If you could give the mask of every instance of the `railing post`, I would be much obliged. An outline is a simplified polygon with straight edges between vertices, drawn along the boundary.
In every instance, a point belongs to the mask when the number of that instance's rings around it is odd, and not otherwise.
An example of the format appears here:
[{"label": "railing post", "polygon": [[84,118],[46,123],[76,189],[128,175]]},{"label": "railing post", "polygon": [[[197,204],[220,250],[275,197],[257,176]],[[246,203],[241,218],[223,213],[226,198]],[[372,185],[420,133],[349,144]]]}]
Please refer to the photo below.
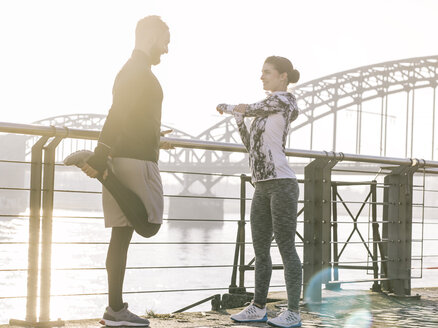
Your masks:
[{"label": "railing post", "polygon": [[419,166],[401,166],[393,169],[385,178],[384,181],[385,186],[383,219],[388,222],[384,231],[384,238],[387,242],[386,247],[386,252],[388,261],[387,266],[387,277],[389,281],[383,284],[386,290],[400,296],[409,296],[411,293],[411,254],[412,232],[412,207],[413,175]]},{"label": "railing post", "polygon": [[30,194],[29,211],[30,211],[29,222],[29,235],[28,258],[27,287],[26,322],[36,322],[37,318],[36,314],[37,306],[38,286],[39,264],[39,248],[40,226],[41,193],[42,171],[42,158],[43,148],[49,137],[45,136],[39,139],[33,146],[31,152]]},{"label": "railing post", "polygon": [[[245,280],[245,230],[246,194],[246,182],[250,181],[248,177],[243,173],[240,178],[240,219],[238,223],[238,228],[236,240],[235,250],[231,283],[229,287],[229,293],[246,293],[245,283],[244,278]],[[237,268],[239,268],[239,285],[237,288]]]},{"label": "railing post", "polygon": [[51,141],[49,145],[45,147],[44,160],[44,175],[43,179],[42,226],[41,275],[40,287],[41,285],[40,298],[40,315],[39,320],[45,322],[50,321],[50,301],[51,279],[51,263],[52,229],[53,200],[54,198],[54,186],[55,160],[56,148],[62,139],[62,137],[57,137]]},{"label": "railing post", "polygon": [[[331,225],[333,229],[333,266],[332,264],[333,272],[333,281],[339,281],[339,263],[338,240],[338,234],[337,211],[337,202],[336,204],[337,196],[337,183],[333,181],[332,186],[332,203],[333,201],[332,209],[333,217],[332,215]],[[340,284],[338,282],[332,289],[340,289]]]},{"label": "railing post", "polygon": [[[373,180],[370,186],[371,192],[371,197],[372,205],[371,203],[372,221],[372,229],[373,253],[372,262],[374,280],[379,278],[378,259],[378,251],[379,243],[381,242],[379,234],[379,225],[377,222],[377,181]],[[382,291],[380,286],[379,281],[376,280],[373,284],[372,289],[374,291]],[[381,258],[382,268],[385,262],[381,253]]]},{"label": "railing post", "polygon": [[[29,239],[28,262],[27,293],[26,316],[25,321],[14,319],[10,319],[10,324],[19,326],[30,327],[34,326],[43,327],[50,327],[63,326],[64,322],[60,320],[49,322],[50,312],[50,280],[51,244],[52,222],[54,174],[55,150],[62,138],[58,137],[51,141],[47,147],[44,147],[49,137],[45,136],[39,139],[32,148],[30,194]],[[38,286],[38,278],[40,275],[40,316],[38,322],[36,312],[37,308]],[[39,239],[41,230],[42,232],[41,265],[41,274],[39,268],[39,254],[40,250]],[[43,208],[42,221],[42,229],[41,228],[41,207]],[[44,162],[43,161],[43,148],[44,150]],[[44,163],[44,171],[42,168]]]},{"label": "railing post", "polygon": [[305,167],[304,198],[304,255],[303,276],[304,294],[308,302],[321,302],[321,291],[322,283],[328,283],[331,275],[330,271],[326,272],[322,270],[330,267],[330,253],[331,249],[330,245],[331,219],[331,168],[337,164],[335,160],[321,158],[313,161]]},{"label": "railing post", "polygon": [[246,182],[247,178],[244,174],[241,178],[241,191],[240,200],[241,204],[240,209],[239,235],[240,243],[240,253],[239,276],[239,288],[241,291],[245,291],[245,244],[246,240],[245,229],[246,196]]}]

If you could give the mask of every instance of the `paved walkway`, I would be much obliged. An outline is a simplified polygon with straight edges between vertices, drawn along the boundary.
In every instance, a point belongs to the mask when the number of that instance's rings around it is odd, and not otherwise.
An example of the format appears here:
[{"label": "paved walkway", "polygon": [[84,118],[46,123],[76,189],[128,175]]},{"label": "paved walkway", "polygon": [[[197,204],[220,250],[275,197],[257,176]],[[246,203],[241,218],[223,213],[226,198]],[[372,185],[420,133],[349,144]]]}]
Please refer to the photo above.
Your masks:
[{"label": "paved walkway", "polygon": [[[323,291],[324,303],[317,306],[301,306],[301,314],[303,321],[302,327],[347,327],[351,328],[412,327],[438,327],[438,288],[414,289],[413,294],[419,294],[421,298],[399,298],[387,296],[383,294],[364,291],[343,290],[339,291]],[[172,315],[156,315],[150,319],[152,328],[183,328],[232,327],[236,328],[251,327],[268,327],[265,323],[249,324],[235,324],[229,318],[230,313],[240,312],[240,308],[218,312],[190,312]],[[87,320],[65,322],[65,327],[72,328],[101,327],[96,318]],[[285,300],[268,304],[268,316],[272,317],[277,315],[286,305]],[[285,299],[285,293],[271,293],[270,298]],[[0,325],[0,328],[11,327],[17,326]]]}]

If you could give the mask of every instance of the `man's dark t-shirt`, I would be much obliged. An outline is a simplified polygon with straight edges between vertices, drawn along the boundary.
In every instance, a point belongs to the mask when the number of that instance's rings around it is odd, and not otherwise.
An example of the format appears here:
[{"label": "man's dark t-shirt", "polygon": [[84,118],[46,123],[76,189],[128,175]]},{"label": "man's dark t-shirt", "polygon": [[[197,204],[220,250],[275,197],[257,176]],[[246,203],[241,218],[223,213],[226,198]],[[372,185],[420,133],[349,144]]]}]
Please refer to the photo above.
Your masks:
[{"label": "man's dark t-shirt", "polygon": [[87,162],[100,172],[108,154],[114,157],[123,157],[158,162],[159,152],[161,117],[161,111],[163,95],[161,85],[151,70],[151,66],[147,55],[141,51],[134,50],[131,57],[122,68],[116,77],[113,88],[113,102],[99,138],[99,144],[96,148],[94,157]]}]

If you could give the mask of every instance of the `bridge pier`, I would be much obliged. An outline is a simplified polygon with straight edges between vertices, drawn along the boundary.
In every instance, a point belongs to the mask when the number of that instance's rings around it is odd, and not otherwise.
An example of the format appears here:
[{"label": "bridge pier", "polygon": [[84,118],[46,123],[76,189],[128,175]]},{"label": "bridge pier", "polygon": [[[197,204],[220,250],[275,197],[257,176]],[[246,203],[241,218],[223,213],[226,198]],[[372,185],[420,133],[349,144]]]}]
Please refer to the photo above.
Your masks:
[{"label": "bridge pier", "polygon": [[[204,219],[205,221],[214,220],[223,220],[224,216],[224,200],[222,199],[196,198],[200,195],[193,194],[189,195],[186,194],[182,197],[173,197],[169,199],[169,204],[168,219],[193,219],[200,220]],[[195,198],[188,198],[193,197]]]},{"label": "bridge pier", "polygon": [[[168,216],[171,219],[205,219],[206,221],[211,220],[223,220],[224,216],[224,199],[217,198],[211,191],[212,188],[222,177],[215,177],[215,179],[210,175],[188,174],[184,174],[181,182],[183,185],[183,189],[179,195],[171,197],[170,196]],[[190,187],[196,183],[201,184],[205,189],[203,193],[194,193],[190,191]]]}]

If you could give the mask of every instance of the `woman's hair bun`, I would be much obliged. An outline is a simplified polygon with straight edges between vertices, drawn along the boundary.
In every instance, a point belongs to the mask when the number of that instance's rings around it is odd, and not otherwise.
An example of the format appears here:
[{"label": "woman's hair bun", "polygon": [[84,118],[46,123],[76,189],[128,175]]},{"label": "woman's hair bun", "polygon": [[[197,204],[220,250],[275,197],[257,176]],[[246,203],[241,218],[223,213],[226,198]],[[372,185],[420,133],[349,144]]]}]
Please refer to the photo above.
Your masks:
[{"label": "woman's hair bun", "polygon": [[288,72],[288,79],[289,83],[294,83],[298,82],[299,78],[300,78],[300,74],[298,70],[294,69],[292,71]]}]

